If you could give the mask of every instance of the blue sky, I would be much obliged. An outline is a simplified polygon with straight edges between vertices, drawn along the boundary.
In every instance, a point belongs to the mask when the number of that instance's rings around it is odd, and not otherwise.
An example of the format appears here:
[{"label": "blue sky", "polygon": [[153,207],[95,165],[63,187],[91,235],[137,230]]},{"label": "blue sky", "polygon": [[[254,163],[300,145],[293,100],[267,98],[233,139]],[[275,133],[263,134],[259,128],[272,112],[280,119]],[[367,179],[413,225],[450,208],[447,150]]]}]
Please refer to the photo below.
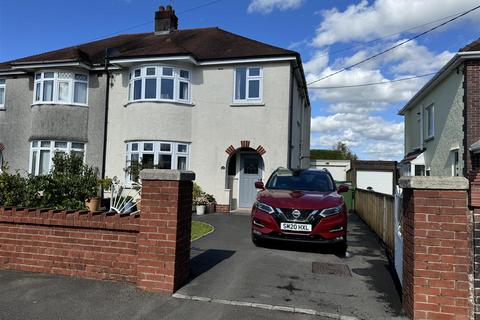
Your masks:
[{"label": "blue sky", "polygon": [[[301,52],[308,81],[320,78],[446,20],[450,16],[480,5],[480,0],[372,0],[368,1],[324,0],[205,0],[103,0],[99,1],[21,0],[12,1],[0,0],[0,62],[119,34],[153,31],[153,13],[160,4],[172,3],[179,17],[179,28],[217,26],[238,34],[275,45],[292,49]],[[310,90],[312,105],[312,147],[330,148],[338,141],[345,141],[362,159],[399,159],[403,154],[403,119],[395,114],[429,78],[425,77],[393,84],[347,89]],[[457,50],[480,37],[480,9],[469,15],[374,60],[323,81],[317,82],[313,86],[341,86],[391,80],[434,72],[450,59]],[[208,3],[212,4],[193,10],[189,10]]]}]

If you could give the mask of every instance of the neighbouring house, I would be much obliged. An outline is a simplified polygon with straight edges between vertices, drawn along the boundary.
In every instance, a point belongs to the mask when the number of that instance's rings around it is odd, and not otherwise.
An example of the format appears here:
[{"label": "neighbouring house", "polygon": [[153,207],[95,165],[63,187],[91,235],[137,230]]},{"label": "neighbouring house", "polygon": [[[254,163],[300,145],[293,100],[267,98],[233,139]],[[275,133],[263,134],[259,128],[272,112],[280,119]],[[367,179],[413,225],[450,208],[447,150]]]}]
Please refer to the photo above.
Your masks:
[{"label": "neighbouring house", "polygon": [[338,160],[312,159],[310,162],[310,167],[318,169],[327,169],[331,174],[335,181],[347,181],[347,173],[350,169],[350,160]]},{"label": "neighbouring house", "polygon": [[351,168],[347,173],[347,180],[351,181],[354,187],[365,190],[371,190],[376,192],[390,195],[394,195],[396,191],[396,186],[398,179],[397,161],[353,160],[351,162]]},{"label": "neighbouring house", "polygon": [[218,28],[178,29],[178,19],[171,7],[160,7],[155,14],[155,32],[122,35],[6,62],[0,64],[0,158],[7,162],[10,168],[38,175],[51,170],[53,154],[57,152],[73,152],[83,156],[87,164],[98,167],[103,176],[117,176],[128,185],[131,181],[131,164],[139,164],[144,168],[191,170],[196,173],[196,181],[205,191],[214,195],[220,211],[252,206],[256,193],[254,181],[267,178],[278,166],[301,168],[309,167],[310,123],[311,109],[300,55],[296,52],[276,47],[237,35]]},{"label": "neighbouring house", "polygon": [[480,39],[461,49],[399,112],[405,119],[405,157],[400,164],[401,175],[406,176],[410,175],[421,176],[427,175],[436,176],[463,176],[468,177],[477,170],[475,163],[480,155]]}]

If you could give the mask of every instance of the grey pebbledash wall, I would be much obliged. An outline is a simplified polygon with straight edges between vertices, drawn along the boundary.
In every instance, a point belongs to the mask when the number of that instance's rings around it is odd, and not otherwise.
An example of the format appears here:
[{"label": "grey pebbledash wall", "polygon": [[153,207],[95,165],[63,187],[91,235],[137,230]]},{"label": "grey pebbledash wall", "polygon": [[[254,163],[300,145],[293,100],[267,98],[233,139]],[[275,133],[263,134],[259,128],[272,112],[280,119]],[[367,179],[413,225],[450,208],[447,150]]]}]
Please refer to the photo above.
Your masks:
[{"label": "grey pebbledash wall", "polygon": [[5,110],[0,111],[0,142],[6,146],[3,155],[11,170],[19,170],[23,173],[28,172],[29,166],[30,140],[52,140],[82,142],[86,143],[86,163],[100,169],[102,165],[103,143],[103,137],[105,109],[106,75],[102,73],[89,73],[88,107],[56,104],[45,104],[33,105],[33,72],[31,74],[7,78],[6,83]]}]

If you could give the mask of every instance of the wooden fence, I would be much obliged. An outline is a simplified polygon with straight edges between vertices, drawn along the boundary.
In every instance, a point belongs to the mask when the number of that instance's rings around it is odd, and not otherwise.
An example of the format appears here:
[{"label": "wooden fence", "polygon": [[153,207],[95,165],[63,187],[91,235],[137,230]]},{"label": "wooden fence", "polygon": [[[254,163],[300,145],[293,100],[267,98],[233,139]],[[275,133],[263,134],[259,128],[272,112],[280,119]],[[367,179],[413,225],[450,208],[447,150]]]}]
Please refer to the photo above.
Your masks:
[{"label": "wooden fence", "polygon": [[385,243],[390,254],[393,254],[394,250],[394,211],[395,201],[394,196],[379,193],[360,189],[356,189],[355,194],[355,213],[363,219],[370,227]]}]

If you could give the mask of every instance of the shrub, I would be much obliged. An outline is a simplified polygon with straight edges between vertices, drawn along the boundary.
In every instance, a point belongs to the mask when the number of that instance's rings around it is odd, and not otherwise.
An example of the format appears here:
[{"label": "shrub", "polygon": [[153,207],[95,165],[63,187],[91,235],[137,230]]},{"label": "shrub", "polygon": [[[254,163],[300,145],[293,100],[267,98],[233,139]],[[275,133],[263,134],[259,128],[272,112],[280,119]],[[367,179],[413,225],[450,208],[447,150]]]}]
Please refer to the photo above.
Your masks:
[{"label": "shrub", "polygon": [[23,178],[17,170],[14,174],[8,174],[8,165],[3,165],[0,175],[0,205],[7,206],[22,206],[25,201],[25,192],[27,181],[24,177]]}]

